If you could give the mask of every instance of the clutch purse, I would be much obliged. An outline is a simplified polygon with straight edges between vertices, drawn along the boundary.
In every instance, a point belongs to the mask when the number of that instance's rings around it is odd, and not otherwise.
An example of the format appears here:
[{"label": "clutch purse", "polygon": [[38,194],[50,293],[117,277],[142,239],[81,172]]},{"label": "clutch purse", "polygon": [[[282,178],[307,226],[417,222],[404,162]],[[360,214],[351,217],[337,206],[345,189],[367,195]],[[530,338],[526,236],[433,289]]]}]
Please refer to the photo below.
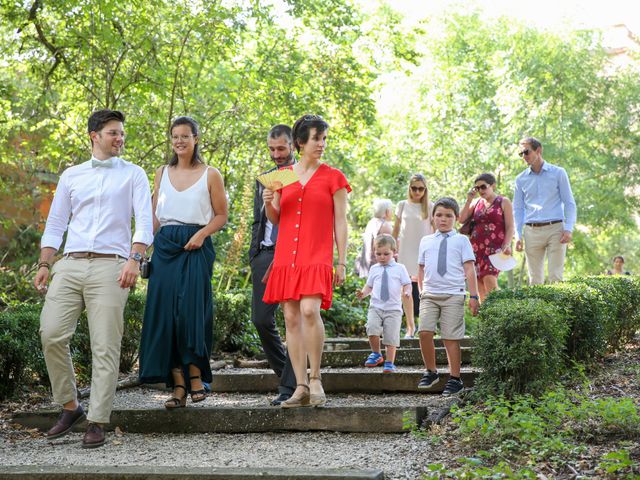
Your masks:
[{"label": "clutch purse", "polygon": [[144,279],[148,279],[150,277],[151,267],[150,259],[145,256],[142,260],[140,264],[140,277]]}]

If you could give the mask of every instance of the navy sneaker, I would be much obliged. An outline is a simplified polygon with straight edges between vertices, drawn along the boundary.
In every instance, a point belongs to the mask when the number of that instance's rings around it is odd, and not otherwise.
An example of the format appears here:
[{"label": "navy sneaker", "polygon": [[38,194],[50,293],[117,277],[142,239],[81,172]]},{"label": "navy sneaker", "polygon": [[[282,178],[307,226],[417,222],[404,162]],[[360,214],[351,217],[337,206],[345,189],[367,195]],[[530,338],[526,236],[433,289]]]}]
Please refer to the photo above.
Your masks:
[{"label": "navy sneaker", "polygon": [[417,388],[421,390],[424,389],[428,389],[432,387],[438,383],[440,379],[437,372],[428,371],[424,373],[419,383]]},{"label": "navy sneaker", "polygon": [[376,352],[372,352],[368,357],[364,364],[367,367],[376,367],[384,363],[384,358],[381,354]]},{"label": "navy sneaker", "polygon": [[458,393],[463,390],[464,386],[461,379],[449,378],[442,393],[444,395],[453,395]]},{"label": "navy sneaker", "polygon": [[383,373],[396,373],[397,371],[397,369],[393,362],[385,361],[384,364],[383,369]]}]

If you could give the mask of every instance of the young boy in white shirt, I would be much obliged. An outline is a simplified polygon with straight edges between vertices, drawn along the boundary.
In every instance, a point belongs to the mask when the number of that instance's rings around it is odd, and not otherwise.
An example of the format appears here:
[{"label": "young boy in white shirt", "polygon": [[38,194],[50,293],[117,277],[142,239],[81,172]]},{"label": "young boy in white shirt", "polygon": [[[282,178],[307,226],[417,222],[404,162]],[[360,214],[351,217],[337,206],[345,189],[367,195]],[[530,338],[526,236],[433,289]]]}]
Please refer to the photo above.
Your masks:
[{"label": "young boy in white shirt", "polygon": [[473,315],[477,314],[479,303],[475,265],[475,256],[469,238],[454,231],[454,226],[459,214],[459,206],[453,198],[444,197],[435,202],[433,210],[433,219],[436,230],[434,234],[423,237],[419,247],[418,266],[418,284],[420,291],[420,323],[419,330],[420,346],[426,370],[418,385],[418,389],[429,389],[440,381],[437,373],[435,347],[433,338],[438,322],[447,354],[450,376],[442,395],[453,395],[463,390],[463,383],[460,377],[461,354],[460,341],[465,335],[464,312],[466,292],[465,283],[466,279],[470,294],[469,307]]},{"label": "young boy in white shirt", "polygon": [[[396,262],[394,258],[397,249],[395,240],[390,234],[383,234],[376,237],[374,244],[375,256],[377,263],[371,267],[365,287],[355,293],[358,299],[362,299],[371,294],[366,328],[372,352],[364,363],[365,367],[376,367],[383,363],[383,373],[396,373],[395,360],[396,351],[400,344],[400,333],[403,309],[403,303],[407,305],[406,311],[413,313],[412,286],[410,277],[405,266]],[[386,361],[381,352],[381,335],[386,352]]]}]

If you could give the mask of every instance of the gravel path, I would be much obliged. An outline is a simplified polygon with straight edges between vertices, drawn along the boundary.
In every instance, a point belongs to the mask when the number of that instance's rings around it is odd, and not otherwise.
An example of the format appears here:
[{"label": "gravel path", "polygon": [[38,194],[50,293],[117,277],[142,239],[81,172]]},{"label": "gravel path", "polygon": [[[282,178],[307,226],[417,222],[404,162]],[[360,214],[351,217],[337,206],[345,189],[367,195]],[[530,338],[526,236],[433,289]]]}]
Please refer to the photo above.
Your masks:
[{"label": "gravel path", "polygon": [[33,438],[27,433],[9,435],[0,435],[0,465],[109,465],[114,466],[139,465],[201,467],[282,467],[308,469],[319,468],[349,468],[364,469],[377,468],[384,471],[386,479],[418,479],[424,465],[438,460],[427,440],[417,439],[410,434],[385,434],[295,433],[169,435],[110,434],[106,446],[95,450],[80,449],[81,433],[73,433],[61,439],[48,441],[40,435]]}]

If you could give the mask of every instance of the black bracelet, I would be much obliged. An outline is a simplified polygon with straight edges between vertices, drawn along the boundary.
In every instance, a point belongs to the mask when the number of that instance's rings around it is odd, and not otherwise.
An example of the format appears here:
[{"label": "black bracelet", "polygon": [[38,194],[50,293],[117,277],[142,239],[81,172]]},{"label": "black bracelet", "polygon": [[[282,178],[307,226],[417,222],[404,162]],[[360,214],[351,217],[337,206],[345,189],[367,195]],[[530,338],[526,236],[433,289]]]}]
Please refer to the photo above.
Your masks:
[{"label": "black bracelet", "polygon": [[470,300],[471,299],[474,299],[479,300],[479,296],[477,295],[469,295]]},{"label": "black bracelet", "polygon": [[38,263],[38,269],[45,267],[50,270],[51,266],[49,262],[43,261],[42,261]]}]

